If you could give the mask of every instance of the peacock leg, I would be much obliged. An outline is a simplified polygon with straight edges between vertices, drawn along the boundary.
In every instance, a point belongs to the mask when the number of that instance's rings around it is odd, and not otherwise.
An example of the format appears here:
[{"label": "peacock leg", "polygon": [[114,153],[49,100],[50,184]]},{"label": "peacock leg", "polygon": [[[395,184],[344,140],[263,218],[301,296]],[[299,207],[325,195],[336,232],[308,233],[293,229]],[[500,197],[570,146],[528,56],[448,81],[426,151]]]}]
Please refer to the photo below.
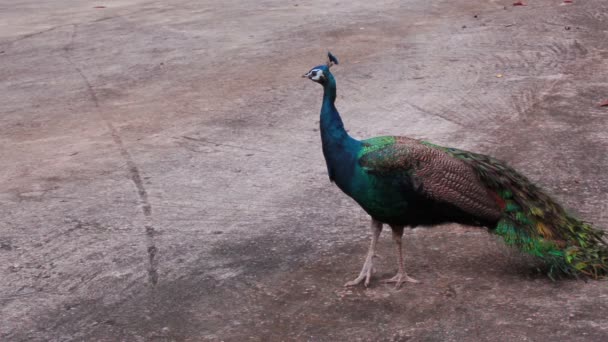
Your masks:
[{"label": "peacock leg", "polygon": [[368,252],[364,263],[360,273],[357,278],[352,281],[347,282],[344,286],[352,286],[356,285],[360,283],[365,279],[364,285],[368,287],[371,276],[374,271],[373,264],[373,259],[375,255],[376,251],[376,247],[378,239],[382,230],[382,222],[372,219],[371,226],[372,234],[372,238]]},{"label": "peacock leg", "polygon": [[402,246],[402,239],[404,228],[403,226],[391,226],[393,234],[393,240],[395,241],[397,249],[398,265],[399,269],[397,274],[392,278],[384,280],[383,282],[388,283],[396,283],[396,288],[400,288],[400,287],[404,282],[419,283],[419,281],[413,278],[409,277],[405,271],[403,255]]}]

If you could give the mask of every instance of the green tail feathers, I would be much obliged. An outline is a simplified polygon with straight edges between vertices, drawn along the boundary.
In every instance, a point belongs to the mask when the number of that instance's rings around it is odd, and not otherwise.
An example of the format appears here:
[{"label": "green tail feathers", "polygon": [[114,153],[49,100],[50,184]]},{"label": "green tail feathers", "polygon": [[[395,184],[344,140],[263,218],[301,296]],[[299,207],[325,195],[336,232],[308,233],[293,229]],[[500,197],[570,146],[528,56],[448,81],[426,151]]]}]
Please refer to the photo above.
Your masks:
[{"label": "green tail feathers", "polygon": [[603,239],[604,232],[570,215],[555,201],[527,179],[513,170],[503,166],[503,171],[512,174],[502,176],[489,183],[497,185],[497,194],[504,202],[503,217],[497,224],[494,232],[503,237],[506,243],[514,246],[525,252],[540,258],[547,262],[550,268],[548,275],[552,278],[562,275],[567,275],[576,277],[583,275],[596,279],[608,275],[608,247]]},{"label": "green tail feathers", "polygon": [[489,191],[493,193],[502,210],[502,216],[492,232],[502,237],[506,243],[545,261],[549,267],[548,275],[553,279],[562,275],[578,277],[584,276],[596,279],[608,276],[608,245],[604,239],[605,232],[594,228],[589,224],[570,215],[554,200],[525,177],[502,162],[488,156],[455,149],[431,145],[442,150],[455,158],[462,160],[473,168]]},{"label": "green tail feathers", "polygon": [[[564,240],[551,238],[551,233],[547,234],[548,230],[543,233],[535,234],[530,234],[527,226],[523,227],[521,223],[505,218],[499,221],[494,232],[502,237],[507,244],[514,246],[527,253],[540,258],[548,264],[549,268],[548,274],[551,279],[564,275],[577,277],[583,275],[596,279],[605,277],[608,273],[608,249],[602,238],[603,232],[595,229],[588,224],[567,216],[563,226],[553,227],[550,229],[567,231],[568,237]],[[547,227],[543,222],[537,222],[536,226]]]}]

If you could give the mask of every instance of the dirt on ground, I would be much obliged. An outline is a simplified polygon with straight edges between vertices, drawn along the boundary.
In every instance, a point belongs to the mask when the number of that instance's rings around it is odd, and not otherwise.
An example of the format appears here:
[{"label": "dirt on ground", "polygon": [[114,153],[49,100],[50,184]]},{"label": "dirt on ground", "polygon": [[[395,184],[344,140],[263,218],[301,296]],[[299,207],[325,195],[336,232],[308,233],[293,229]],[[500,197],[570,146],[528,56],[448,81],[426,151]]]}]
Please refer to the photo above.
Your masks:
[{"label": "dirt on ground", "polygon": [[608,1],[529,0],[524,7],[505,0],[314,1],[310,0],[226,1],[154,0],[71,1],[0,0],[0,318],[0,341],[608,341],[608,284],[604,281],[549,280],[535,261],[517,254],[483,229],[454,225],[408,230],[404,238],[406,269],[421,284],[407,284],[398,290],[379,281],[397,271],[390,234],[381,235],[377,272],[369,288],[342,286],[358,274],[369,243],[369,217],[328,180],[320,145],[318,125],[322,88],[299,76],[324,61],[328,49],[341,60],[333,70],[338,83],[338,107],[351,134],[359,139],[392,133],[488,154],[504,160],[545,188],[573,212],[602,229],[608,229],[608,108],[597,105],[608,98]]}]

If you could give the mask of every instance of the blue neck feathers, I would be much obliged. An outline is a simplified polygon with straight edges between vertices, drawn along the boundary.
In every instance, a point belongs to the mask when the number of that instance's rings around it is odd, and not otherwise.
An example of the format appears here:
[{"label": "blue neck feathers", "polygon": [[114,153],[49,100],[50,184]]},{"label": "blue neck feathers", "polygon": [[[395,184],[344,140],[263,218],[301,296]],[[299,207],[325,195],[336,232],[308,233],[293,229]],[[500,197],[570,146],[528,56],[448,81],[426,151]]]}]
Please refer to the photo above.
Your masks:
[{"label": "blue neck feathers", "polygon": [[330,179],[335,182],[342,190],[346,192],[354,171],[355,163],[358,153],[361,147],[361,143],[357,140],[349,136],[345,129],[341,118],[334,104],[336,97],[336,82],[332,74],[327,71],[326,74],[327,79],[324,84],[324,93],[320,119],[320,127],[323,151],[326,161]]}]

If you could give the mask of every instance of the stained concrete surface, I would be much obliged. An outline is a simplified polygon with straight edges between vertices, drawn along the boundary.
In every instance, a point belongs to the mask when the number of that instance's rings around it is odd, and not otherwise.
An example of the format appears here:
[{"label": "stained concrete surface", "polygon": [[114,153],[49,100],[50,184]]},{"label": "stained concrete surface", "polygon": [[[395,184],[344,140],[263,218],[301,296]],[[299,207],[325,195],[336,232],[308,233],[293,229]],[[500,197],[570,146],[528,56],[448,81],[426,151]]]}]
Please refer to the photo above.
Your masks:
[{"label": "stained concrete surface", "polygon": [[331,0],[247,1],[0,1],[0,341],[217,341],[271,340],[328,341],[340,340],[423,341],[596,341],[608,339],[608,291],[606,281],[551,281],[537,272],[535,262],[511,251],[483,230],[453,225],[407,231],[405,241],[407,270],[423,283],[396,290],[377,281],[396,272],[390,233],[381,237],[378,271],[370,288],[343,289],[342,284],[358,274],[368,243],[368,217],[328,181],[320,148],[318,125],[321,88],[299,76],[322,61],[328,48],[342,60],[334,72],[338,81],[338,106],[352,135],[362,138],[386,134],[405,135],[499,156],[541,184],[575,212],[600,227],[608,228],[608,132],[608,112],[596,104],[608,96],[608,2],[600,0],[576,1],[568,6],[557,0],[529,1],[528,6],[512,7],[512,1],[335,1]]}]

